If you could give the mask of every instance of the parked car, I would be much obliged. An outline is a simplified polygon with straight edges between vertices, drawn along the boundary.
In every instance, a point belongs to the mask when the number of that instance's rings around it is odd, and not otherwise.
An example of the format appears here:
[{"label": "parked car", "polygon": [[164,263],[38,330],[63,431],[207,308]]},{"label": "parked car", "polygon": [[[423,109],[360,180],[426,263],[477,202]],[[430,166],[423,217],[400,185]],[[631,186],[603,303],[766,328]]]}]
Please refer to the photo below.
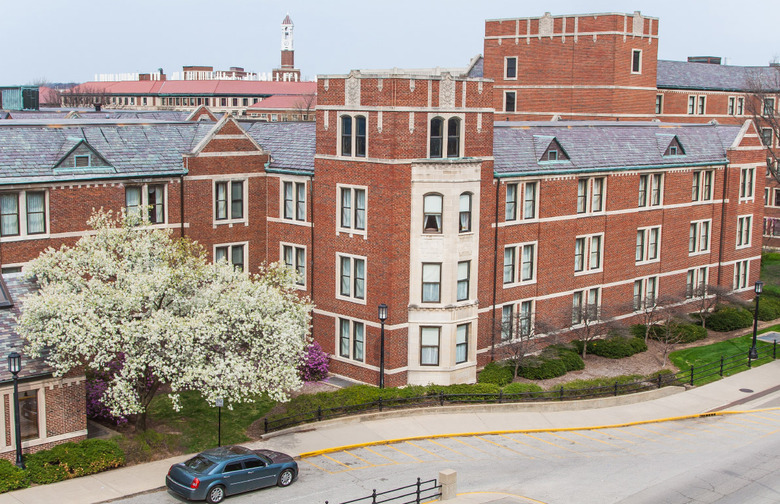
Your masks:
[{"label": "parked car", "polygon": [[275,485],[282,487],[289,486],[298,476],[298,465],[289,455],[269,450],[252,450],[242,446],[234,445],[207,450],[182,463],[174,464],[169,470],[166,480],[166,486],[172,492],[189,500],[204,500],[211,504],[219,503],[227,496]]}]

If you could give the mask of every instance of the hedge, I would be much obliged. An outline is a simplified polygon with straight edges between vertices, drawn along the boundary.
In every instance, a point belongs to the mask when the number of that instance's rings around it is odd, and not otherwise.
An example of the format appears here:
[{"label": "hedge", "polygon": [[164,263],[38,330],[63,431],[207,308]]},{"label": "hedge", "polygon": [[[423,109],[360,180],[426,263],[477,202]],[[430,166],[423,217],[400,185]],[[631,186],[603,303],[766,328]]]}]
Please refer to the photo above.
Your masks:
[{"label": "hedge", "polygon": [[[644,330],[642,330],[642,338],[638,337],[618,335],[614,335],[607,338],[594,340],[587,343],[587,353],[613,359],[618,359],[627,357],[647,350],[647,346],[644,340]],[[573,343],[581,354],[583,343],[581,340],[575,340]],[[632,328],[632,334],[639,333]]]},{"label": "hedge", "polygon": [[540,380],[553,378],[565,375],[568,371],[562,359],[557,358],[553,359],[540,358],[532,360],[529,364],[522,366],[519,373],[524,378],[535,380]]},{"label": "hedge", "polygon": [[[679,343],[689,343],[707,338],[707,329],[696,324],[690,323],[678,323],[677,329],[682,334]],[[654,339],[659,340],[663,338],[664,327],[660,325],[652,325],[650,332],[650,337]],[[631,327],[632,334],[641,334],[644,339],[645,325],[641,324],[638,324]]]},{"label": "hedge", "polygon": [[494,362],[489,362],[479,374],[477,379],[478,383],[488,383],[497,385],[501,387],[511,383],[514,377],[513,371],[510,367]]},{"label": "hedge", "polygon": [[[762,296],[759,302],[758,319],[762,321],[771,321],[780,318],[780,298],[771,295],[769,296]],[[750,310],[754,313],[755,305],[753,305]]]},{"label": "hedge", "polygon": [[6,492],[29,487],[30,484],[28,472],[17,467],[6,459],[0,459],[0,493]]},{"label": "hedge", "polygon": [[543,390],[539,385],[535,384],[515,382],[508,385],[502,389],[504,394],[514,394],[533,393],[542,392]]},{"label": "hedge", "polygon": [[706,324],[709,329],[720,332],[724,332],[751,327],[753,323],[753,314],[745,308],[732,306],[720,306],[706,318]]},{"label": "hedge", "polygon": [[61,444],[49,449],[30,454],[24,458],[31,483],[46,484],[86,475],[97,473],[105,470],[122,466],[125,461],[124,454],[116,442],[102,439],[89,439],[76,443],[70,442]]},{"label": "hedge", "polygon": [[553,345],[547,348],[550,349],[548,350],[557,352],[557,357],[563,362],[566,367],[567,371],[573,371],[585,369],[585,364],[580,355],[573,346]]}]

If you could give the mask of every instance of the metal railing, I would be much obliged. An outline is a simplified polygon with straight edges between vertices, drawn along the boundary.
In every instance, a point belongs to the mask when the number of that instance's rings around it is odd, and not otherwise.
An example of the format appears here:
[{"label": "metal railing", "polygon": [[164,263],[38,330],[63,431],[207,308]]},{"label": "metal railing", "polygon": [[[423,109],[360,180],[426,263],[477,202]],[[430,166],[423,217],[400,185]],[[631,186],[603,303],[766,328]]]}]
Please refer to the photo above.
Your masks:
[{"label": "metal railing", "polygon": [[777,340],[770,346],[763,345],[758,348],[758,358],[750,359],[748,351],[726,356],[721,356],[720,360],[674,373],[660,373],[654,377],[623,383],[618,381],[610,385],[575,389],[566,388],[562,386],[553,390],[513,393],[459,394],[449,394],[442,391],[433,394],[411,397],[382,398],[364,403],[326,408],[320,406],[316,409],[293,415],[271,419],[264,418],[264,432],[266,433],[307,423],[315,422],[373,411],[381,412],[387,409],[416,408],[463,404],[500,404],[526,402],[555,401],[587,399],[623,395],[675,385],[694,385],[707,383],[715,377],[719,378],[741,368],[750,368],[757,363],[763,363],[777,359]]},{"label": "metal railing", "polygon": [[[441,485],[437,483],[437,479],[423,481],[418,477],[415,484],[405,486],[382,492],[378,492],[375,488],[371,495],[364,497],[347,501],[344,501],[338,504],[379,504],[392,502],[396,504],[421,504],[442,496]],[[329,500],[324,503],[329,504]]]}]

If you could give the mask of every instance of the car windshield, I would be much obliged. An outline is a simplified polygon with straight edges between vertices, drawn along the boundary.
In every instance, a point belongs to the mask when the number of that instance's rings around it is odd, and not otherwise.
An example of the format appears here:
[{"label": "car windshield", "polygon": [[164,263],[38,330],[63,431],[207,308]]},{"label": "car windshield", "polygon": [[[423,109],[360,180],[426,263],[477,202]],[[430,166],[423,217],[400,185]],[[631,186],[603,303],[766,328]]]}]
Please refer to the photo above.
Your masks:
[{"label": "car windshield", "polygon": [[185,466],[192,471],[198,473],[202,473],[206,472],[216,464],[212,461],[206,458],[199,455],[184,462]]}]

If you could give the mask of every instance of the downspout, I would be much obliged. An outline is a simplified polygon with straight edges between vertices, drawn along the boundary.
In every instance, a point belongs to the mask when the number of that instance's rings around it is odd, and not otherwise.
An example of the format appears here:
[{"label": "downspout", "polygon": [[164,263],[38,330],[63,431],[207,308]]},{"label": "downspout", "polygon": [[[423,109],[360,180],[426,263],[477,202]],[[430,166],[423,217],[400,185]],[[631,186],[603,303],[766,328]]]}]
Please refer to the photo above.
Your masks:
[{"label": "downspout", "polygon": [[727,190],[730,162],[724,166],[724,180],[721,206],[720,227],[720,234],[718,258],[717,286],[721,287],[722,267],[723,251],[725,235],[724,229],[725,227],[725,210],[726,206],[725,203],[727,194]]},{"label": "downspout", "polygon": [[497,274],[498,232],[499,198],[500,180],[493,178],[496,182],[495,207],[494,232],[494,250],[493,273],[493,292],[492,311],[491,334],[491,361],[493,361],[495,357],[495,343],[496,321],[497,280]]},{"label": "downspout", "polygon": [[180,237],[184,238],[185,234],[185,218],[184,214],[185,210],[184,195],[185,195],[184,188],[184,175],[180,175]]},{"label": "downspout", "polygon": [[[307,261],[311,267],[309,271],[312,273],[308,276],[310,280],[310,291],[309,293],[312,304],[314,300],[314,259],[315,255],[314,250],[314,239],[315,235],[314,224],[314,207],[313,174],[310,178],[309,186],[310,202],[310,226],[311,246],[310,255]],[[312,333],[313,331],[313,325],[312,327]]]}]

